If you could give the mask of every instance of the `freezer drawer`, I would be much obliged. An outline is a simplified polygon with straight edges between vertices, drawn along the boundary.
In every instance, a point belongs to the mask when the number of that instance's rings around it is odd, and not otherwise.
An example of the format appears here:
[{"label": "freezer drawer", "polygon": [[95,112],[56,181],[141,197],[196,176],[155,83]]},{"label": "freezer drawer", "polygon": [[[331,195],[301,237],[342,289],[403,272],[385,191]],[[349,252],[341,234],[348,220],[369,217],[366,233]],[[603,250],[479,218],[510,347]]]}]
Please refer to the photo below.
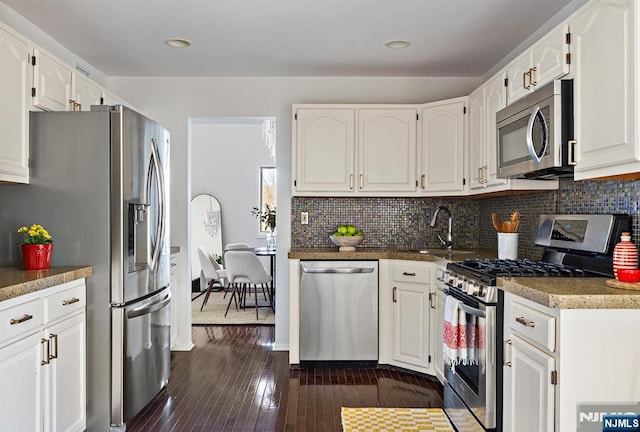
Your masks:
[{"label": "freezer drawer", "polygon": [[300,361],[378,361],[378,261],[302,261],[301,266],[300,297]]},{"label": "freezer drawer", "polygon": [[[152,296],[119,308],[112,308],[112,322],[114,338],[112,348],[113,361],[112,368],[112,424],[119,425],[127,422],[145,406],[168,382],[170,370],[170,301],[171,295],[169,289],[165,289]],[[117,339],[121,337],[121,344]]]}]

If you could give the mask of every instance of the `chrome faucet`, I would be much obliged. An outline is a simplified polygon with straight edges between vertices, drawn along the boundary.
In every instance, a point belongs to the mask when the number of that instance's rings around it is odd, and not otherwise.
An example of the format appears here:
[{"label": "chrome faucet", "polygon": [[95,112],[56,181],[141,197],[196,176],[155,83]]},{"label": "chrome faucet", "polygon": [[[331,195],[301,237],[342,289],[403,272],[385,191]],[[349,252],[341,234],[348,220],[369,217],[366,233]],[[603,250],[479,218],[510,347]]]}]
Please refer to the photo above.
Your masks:
[{"label": "chrome faucet", "polygon": [[447,248],[448,250],[452,249],[453,242],[452,227],[452,218],[451,211],[447,207],[443,206],[439,206],[434,213],[430,225],[431,228],[435,227],[436,222],[438,214],[441,210],[447,213],[448,217],[448,230],[446,242],[439,234],[437,236],[442,246]]}]

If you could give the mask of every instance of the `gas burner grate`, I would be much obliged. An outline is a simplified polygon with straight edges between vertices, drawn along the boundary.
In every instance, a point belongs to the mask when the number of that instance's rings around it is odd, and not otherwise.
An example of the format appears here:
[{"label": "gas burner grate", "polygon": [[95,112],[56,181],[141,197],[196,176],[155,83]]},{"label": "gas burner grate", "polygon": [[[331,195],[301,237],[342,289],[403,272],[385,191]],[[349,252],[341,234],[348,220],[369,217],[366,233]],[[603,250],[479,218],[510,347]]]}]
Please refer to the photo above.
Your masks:
[{"label": "gas burner grate", "polygon": [[528,259],[517,259],[515,260],[501,259],[492,260],[488,259],[483,260],[479,259],[465,259],[460,265],[461,267],[473,270],[481,273],[499,277],[583,277],[589,275],[583,269],[571,266],[541,261],[535,261]]}]

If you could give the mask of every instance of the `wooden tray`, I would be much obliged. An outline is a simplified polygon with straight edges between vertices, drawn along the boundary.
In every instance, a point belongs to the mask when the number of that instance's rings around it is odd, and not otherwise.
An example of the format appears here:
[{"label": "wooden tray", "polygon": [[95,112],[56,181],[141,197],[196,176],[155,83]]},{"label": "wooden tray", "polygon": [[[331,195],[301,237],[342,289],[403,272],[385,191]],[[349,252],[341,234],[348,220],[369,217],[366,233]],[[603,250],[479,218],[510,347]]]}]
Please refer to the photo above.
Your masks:
[{"label": "wooden tray", "polygon": [[638,283],[625,282],[619,281],[615,279],[609,279],[611,280],[606,280],[605,284],[610,287],[614,288],[630,290],[640,290],[640,282]]}]

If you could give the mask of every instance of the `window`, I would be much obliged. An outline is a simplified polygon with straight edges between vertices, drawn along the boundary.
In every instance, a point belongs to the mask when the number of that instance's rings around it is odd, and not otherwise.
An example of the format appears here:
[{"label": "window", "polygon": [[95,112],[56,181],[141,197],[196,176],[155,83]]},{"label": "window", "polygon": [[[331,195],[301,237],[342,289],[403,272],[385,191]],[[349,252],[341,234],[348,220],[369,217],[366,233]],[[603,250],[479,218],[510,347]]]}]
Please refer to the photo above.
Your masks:
[{"label": "window", "polygon": [[275,214],[276,206],[276,167],[272,166],[262,166],[260,169],[260,208],[263,215],[270,213],[270,218],[261,218],[260,231],[263,232],[268,232],[276,226]]}]

